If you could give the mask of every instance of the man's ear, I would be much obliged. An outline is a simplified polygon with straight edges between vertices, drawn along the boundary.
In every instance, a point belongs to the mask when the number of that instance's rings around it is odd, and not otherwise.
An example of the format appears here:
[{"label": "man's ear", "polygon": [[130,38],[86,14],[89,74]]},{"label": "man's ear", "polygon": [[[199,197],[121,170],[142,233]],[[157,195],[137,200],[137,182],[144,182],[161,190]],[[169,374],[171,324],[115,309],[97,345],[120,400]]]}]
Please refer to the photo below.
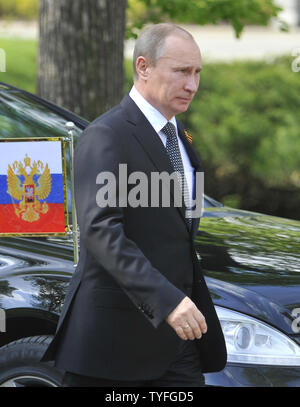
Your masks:
[{"label": "man's ear", "polygon": [[144,57],[143,56],[139,56],[136,61],[136,71],[140,79],[145,80],[147,80],[149,76],[150,68],[148,60]]}]

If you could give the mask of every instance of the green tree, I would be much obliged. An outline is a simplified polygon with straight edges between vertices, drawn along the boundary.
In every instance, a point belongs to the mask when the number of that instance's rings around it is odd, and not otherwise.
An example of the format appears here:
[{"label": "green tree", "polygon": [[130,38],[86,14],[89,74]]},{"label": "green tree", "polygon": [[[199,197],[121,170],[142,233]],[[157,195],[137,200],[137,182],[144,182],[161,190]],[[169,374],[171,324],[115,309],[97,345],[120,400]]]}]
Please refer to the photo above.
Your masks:
[{"label": "green tree", "polygon": [[38,6],[39,0],[0,0],[0,18],[9,19],[17,18],[19,19],[28,20],[37,18],[38,12]]},{"label": "green tree", "polygon": [[[145,24],[150,22],[155,23],[170,20],[180,23],[192,23],[201,25],[210,24],[217,24],[221,22],[228,22],[233,28],[237,37],[241,35],[244,26],[248,24],[267,25],[272,17],[276,17],[281,8],[277,6],[273,0],[245,0],[241,1],[233,0],[172,0],[128,0],[128,14],[127,37],[135,36],[137,29],[139,29]],[[285,25],[282,25],[283,30]]]}]

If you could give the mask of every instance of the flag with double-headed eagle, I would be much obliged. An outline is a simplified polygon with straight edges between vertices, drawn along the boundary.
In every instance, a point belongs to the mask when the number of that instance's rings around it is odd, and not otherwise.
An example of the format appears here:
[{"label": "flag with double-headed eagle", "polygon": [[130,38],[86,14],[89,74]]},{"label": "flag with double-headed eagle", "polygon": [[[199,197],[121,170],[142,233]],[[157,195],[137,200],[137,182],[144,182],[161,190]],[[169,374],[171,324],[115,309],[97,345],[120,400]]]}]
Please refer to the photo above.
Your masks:
[{"label": "flag with double-headed eagle", "polygon": [[12,235],[27,234],[58,234],[65,233],[66,227],[66,212],[62,158],[62,141],[43,141],[14,141],[8,140],[0,143],[0,234]]}]

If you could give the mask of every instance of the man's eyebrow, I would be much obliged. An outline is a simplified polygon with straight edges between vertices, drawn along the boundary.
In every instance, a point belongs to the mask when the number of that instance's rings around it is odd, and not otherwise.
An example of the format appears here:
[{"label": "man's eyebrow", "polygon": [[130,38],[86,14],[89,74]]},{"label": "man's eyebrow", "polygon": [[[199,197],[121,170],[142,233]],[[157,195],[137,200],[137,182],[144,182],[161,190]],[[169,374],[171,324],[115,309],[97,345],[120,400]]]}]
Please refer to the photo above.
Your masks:
[{"label": "man's eyebrow", "polygon": [[[174,65],[174,67],[172,68],[177,69],[192,69],[193,67],[189,65]],[[195,69],[200,72],[201,70],[202,72],[202,66],[199,66]]]}]

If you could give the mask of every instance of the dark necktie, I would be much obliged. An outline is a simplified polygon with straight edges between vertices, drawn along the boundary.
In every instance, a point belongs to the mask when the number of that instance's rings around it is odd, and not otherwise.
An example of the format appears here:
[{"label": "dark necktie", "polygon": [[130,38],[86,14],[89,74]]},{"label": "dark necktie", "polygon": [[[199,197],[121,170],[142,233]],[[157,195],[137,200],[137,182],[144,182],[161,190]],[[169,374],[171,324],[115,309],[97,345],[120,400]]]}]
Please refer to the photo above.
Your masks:
[{"label": "dark necktie", "polygon": [[[186,207],[189,208],[190,206],[189,201],[190,203],[189,192],[187,182],[184,173],[184,169],[180,151],[176,133],[175,127],[172,123],[168,122],[161,130],[167,135],[166,149],[169,156],[171,162],[175,171],[179,173],[179,182]],[[190,217],[186,217],[188,222],[191,228],[192,219]]]}]

